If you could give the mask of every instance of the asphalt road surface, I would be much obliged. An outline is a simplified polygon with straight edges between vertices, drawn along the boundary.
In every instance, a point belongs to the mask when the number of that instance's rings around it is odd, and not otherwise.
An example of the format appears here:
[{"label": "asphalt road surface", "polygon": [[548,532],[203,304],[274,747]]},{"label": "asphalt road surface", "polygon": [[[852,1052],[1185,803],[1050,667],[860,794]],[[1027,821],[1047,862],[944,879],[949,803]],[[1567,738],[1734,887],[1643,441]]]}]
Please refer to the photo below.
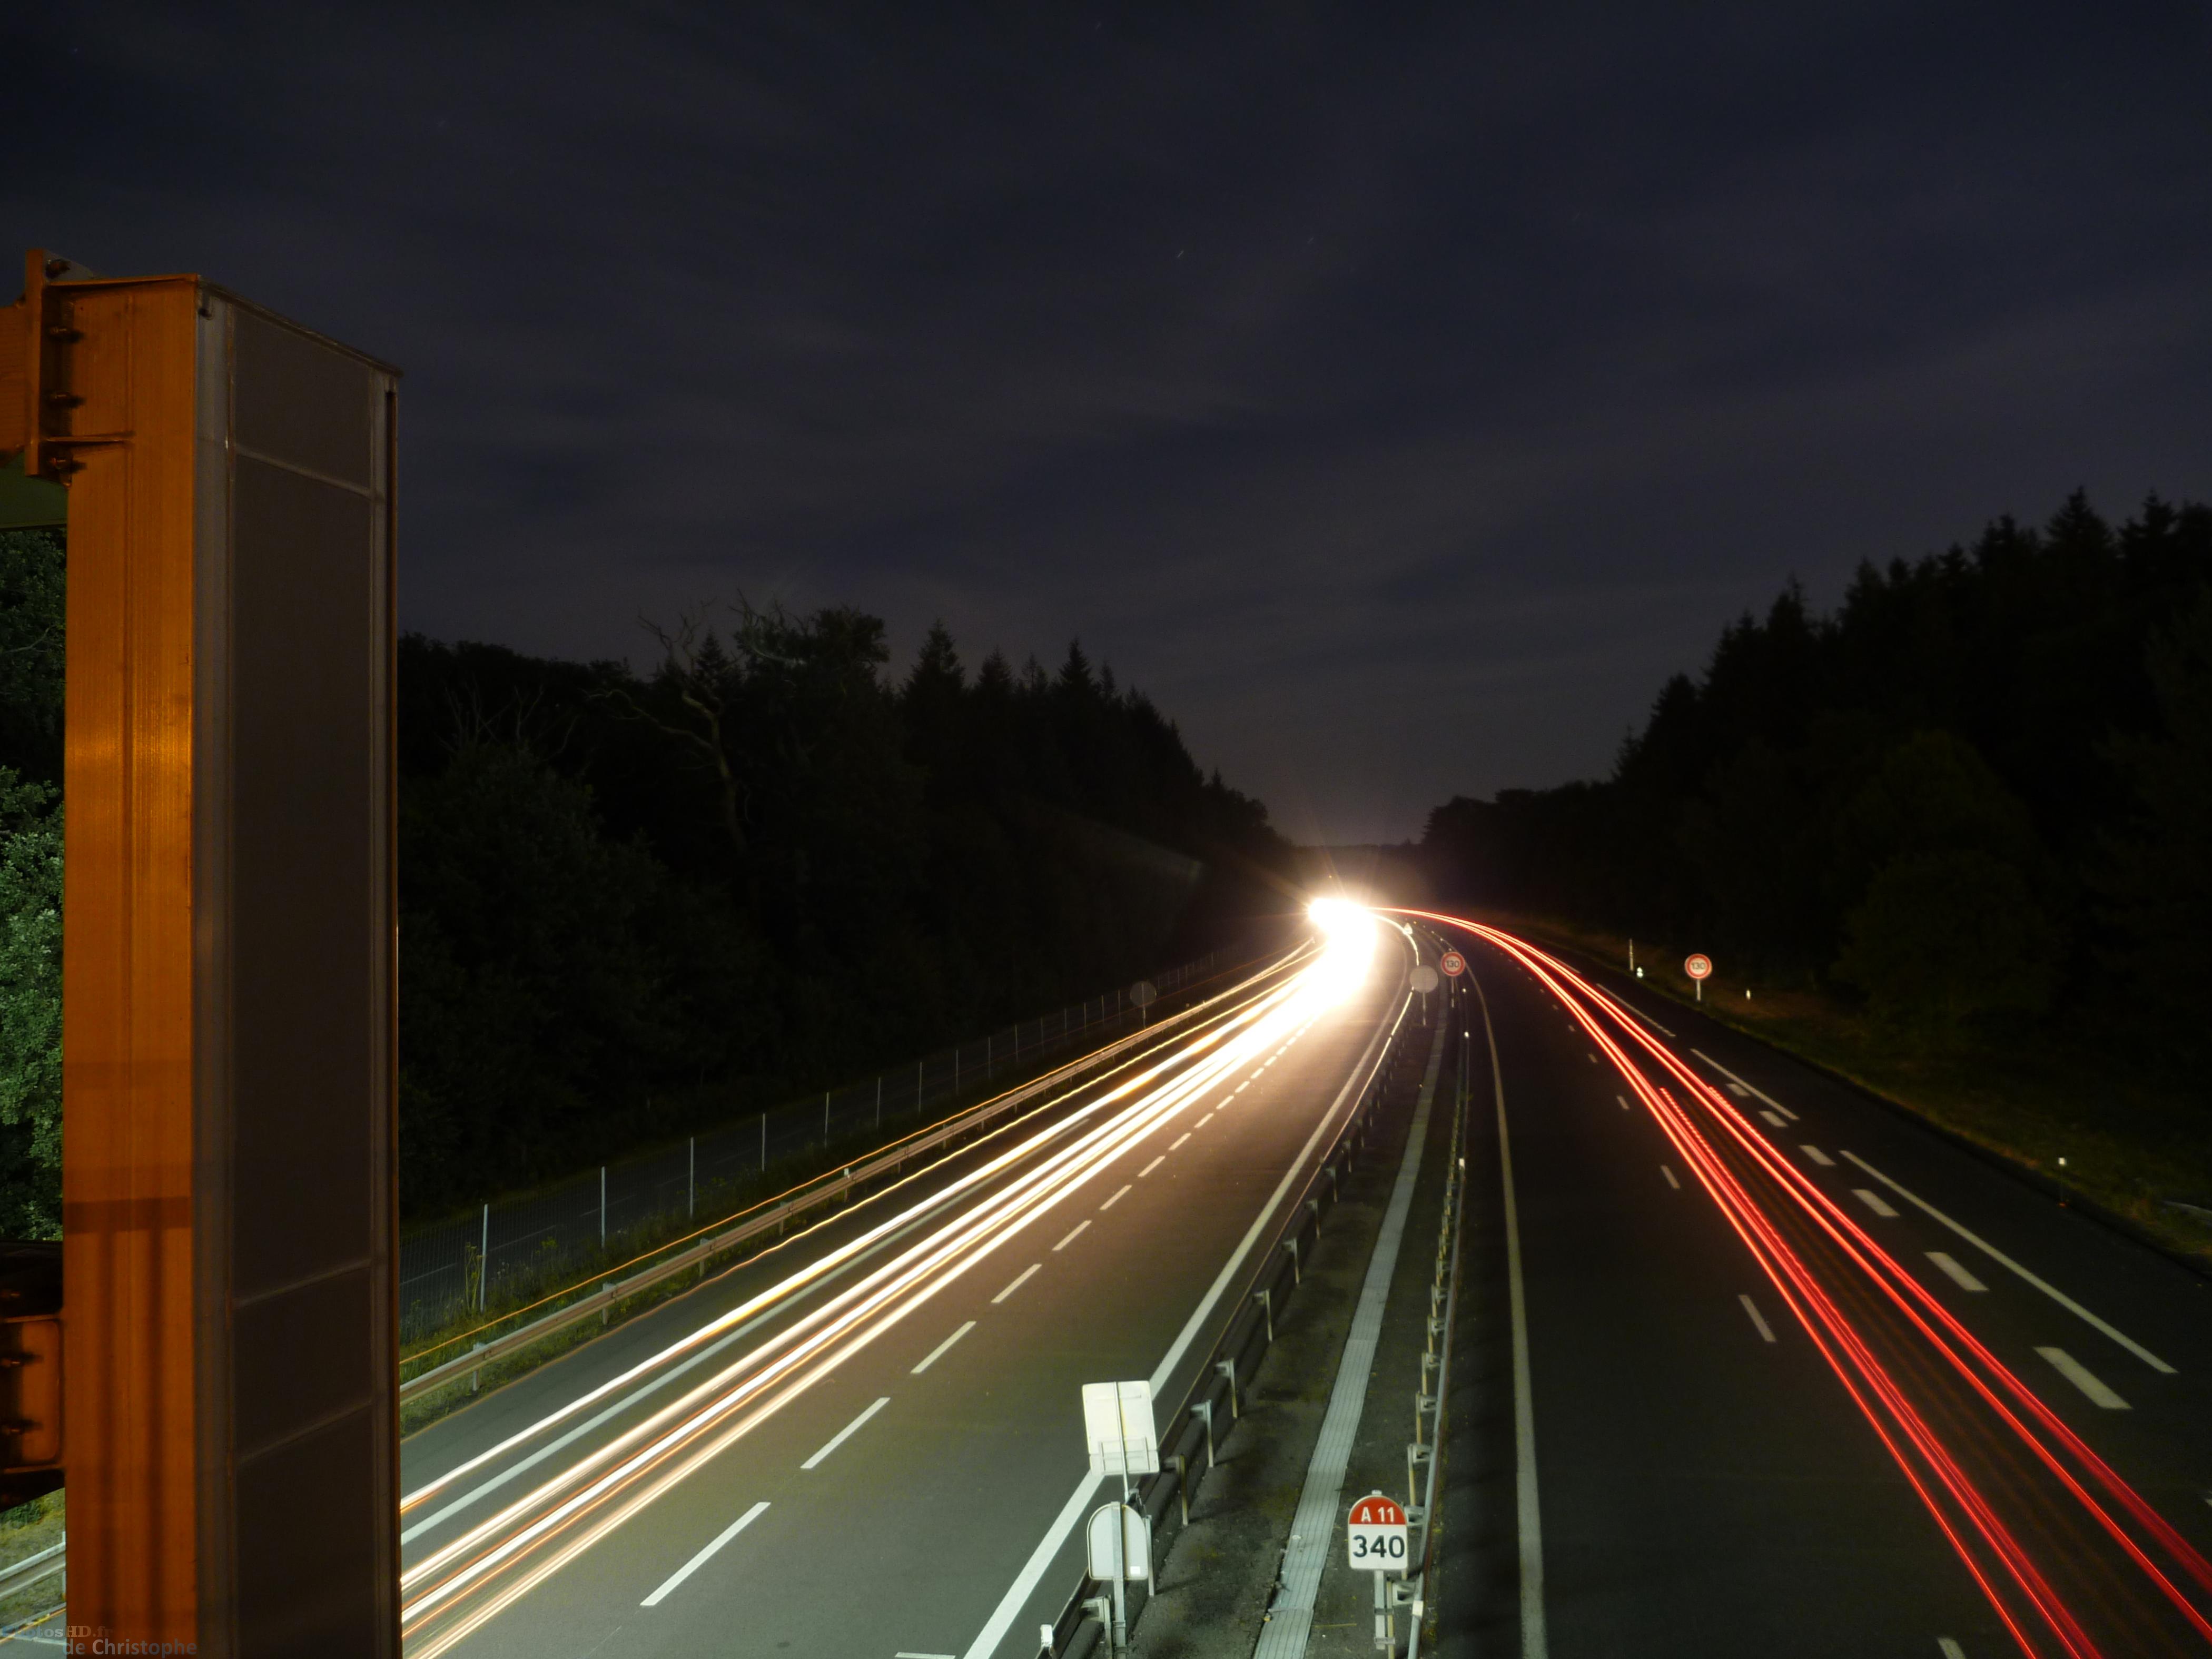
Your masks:
[{"label": "asphalt road surface", "polygon": [[1643,1655],[2203,1655],[2212,1645],[2212,1284],[1860,1094],[1613,975],[1583,973],[1498,937],[1460,929],[1490,1010],[1508,1126],[1524,1289],[1529,1426],[1511,1455],[1534,1481],[1536,1528],[1498,1525],[1509,1567],[1456,1601],[1445,1586],[1447,1619],[1482,1632],[1475,1650],[1572,1658]]},{"label": "asphalt road surface", "polygon": [[1269,1229],[1357,1097],[1403,1003],[1408,952],[1394,932],[1362,927],[1334,950],[1231,1000],[1229,1013],[1149,1064],[958,1157],[912,1188],[878,1197],[787,1252],[715,1281],[418,1434],[404,1447],[404,1613],[410,1655],[1030,1655],[1081,1568],[1075,1521],[1096,1502],[1081,1431],[1080,1386],[1089,1382],[1146,1377],[1169,1401],[1181,1397]]}]

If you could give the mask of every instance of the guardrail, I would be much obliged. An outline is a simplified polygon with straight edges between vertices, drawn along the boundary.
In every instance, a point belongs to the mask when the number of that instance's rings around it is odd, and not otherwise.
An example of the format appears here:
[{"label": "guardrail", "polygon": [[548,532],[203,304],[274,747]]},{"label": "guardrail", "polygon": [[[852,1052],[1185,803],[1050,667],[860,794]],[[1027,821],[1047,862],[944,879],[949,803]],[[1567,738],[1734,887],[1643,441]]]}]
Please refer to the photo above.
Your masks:
[{"label": "guardrail", "polygon": [[967,1109],[775,1200],[734,1227],[713,1234],[635,1274],[608,1280],[562,1307],[471,1348],[399,1383],[398,1398],[402,1404],[473,1375],[482,1368],[597,1315],[605,1323],[616,1304],[697,1267],[703,1275],[706,1261],[774,1230],[780,1234],[793,1219],[851,1194],[857,1187],[972,1131],[982,1133],[993,1121],[1034,1098],[1177,1028],[1282,968],[1299,954],[1294,950],[1237,983],[1003,1095]]},{"label": "guardrail", "polygon": [[[1414,1401],[1414,1440],[1407,1447],[1407,1519],[1420,1528],[1420,1548],[1413,1553],[1407,1579],[1393,1592],[1401,1605],[1410,1604],[1410,1627],[1406,1659],[1419,1659],[1429,1598],[1427,1594],[1436,1527],[1436,1507],[1445,1430],[1444,1413],[1461,1275],[1460,1249],[1465,1198],[1465,1149],[1469,1109],[1468,1073],[1471,1031],[1463,1027],[1460,1052],[1461,1067],[1435,1264],[1428,1295],[1421,1380]],[[1415,1472],[1425,1464],[1425,1486],[1416,1492]],[[1432,1417],[1430,1440],[1422,1442],[1423,1421]]]},{"label": "guardrail", "polygon": [[43,1550],[0,1569],[0,1600],[65,1571],[65,1537]]},{"label": "guardrail", "polygon": [[[1414,1000],[1408,995],[1352,1112],[1294,1203],[1279,1235],[1245,1285],[1198,1375],[1164,1428],[1160,1472],[1133,1483],[1131,1501],[1153,1534],[1152,1560],[1163,1559],[1164,1525],[1171,1509],[1178,1514],[1177,1529],[1188,1522],[1188,1501],[1197,1483],[1212,1466],[1216,1439],[1240,1416],[1238,1386],[1253,1376],[1274,1339],[1274,1325],[1299,1286],[1322,1219],[1334,1209],[1344,1174],[1367,1146],[1376,1115],[1411,1054],[1417,1067],[1426,1065],[1419,1043],[1400,1042],[1410,1031],[1431,1029],[1406,1024]],[[1086,1577],[1079,1580],[1039,1650],[1051,1659],[1087,1659],[1109,1637],[1110,1617]],[[1148,1596],[1140,1594],[1128,1617],[1133,1629]]]}]

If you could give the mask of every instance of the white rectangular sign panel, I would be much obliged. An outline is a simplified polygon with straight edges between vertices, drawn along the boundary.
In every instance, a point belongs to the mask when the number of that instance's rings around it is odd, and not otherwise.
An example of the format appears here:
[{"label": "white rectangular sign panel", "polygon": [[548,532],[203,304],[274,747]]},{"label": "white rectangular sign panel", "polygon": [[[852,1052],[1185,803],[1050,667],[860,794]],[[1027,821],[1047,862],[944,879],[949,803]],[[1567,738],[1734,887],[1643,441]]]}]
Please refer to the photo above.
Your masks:
[{"label": "white rectangular sign panel", "polygon": [[[1112,1582],[1118,1570],[1124,1581],[1144,1582],[1150,1577],[1150,1531],[1139,1512],[1133,1505],[1114,1503],[1099,1506],[1090,1517],[1086,1526],[1087,1571],[1092,1579],[1103,1583]],[[1122,1537],[1117,1562],[1114,1524],[1116,1515],[1121,1518]]]},{"label": "white rectangular sign panel", "polygon": [[1158,1473],[1160,1464],[1150,1382],[1142,1380],[1085,1384],[1082,1390],[1086,1443],[1092,1474],[1137,1475]]}]

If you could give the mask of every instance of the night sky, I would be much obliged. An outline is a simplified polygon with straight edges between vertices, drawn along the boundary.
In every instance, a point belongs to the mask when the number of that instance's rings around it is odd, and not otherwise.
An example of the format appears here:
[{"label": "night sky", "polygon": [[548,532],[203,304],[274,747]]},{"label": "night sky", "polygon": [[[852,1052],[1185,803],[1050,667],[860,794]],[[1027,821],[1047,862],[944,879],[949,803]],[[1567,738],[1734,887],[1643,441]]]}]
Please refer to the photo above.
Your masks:
[{"label": "night sky", "polygon": [[2144,496],[2212,497],[2212,10],[2203,6],[1340,7],[888,9],[19,5],[8,9],[0,222],[9,249],[47,246],[108,273],[194,270],[403,367],[404,625],[559,654],[647,656],[635,617],[738,592],[799,608],[846,602],[888,617],[901,667],[937,616],[975,661],[993,647],[1054,665],[1074,635],[1179,720],[1194,749],[1302,839],[1400,838],[1443,797],[1601,773],[1668,672],[1699,665],[1722,623],[1796,575],[1826,605],[1858,560],[1934,550],[2002,511],[2040,520],[2077,484],[2117,516]]}]

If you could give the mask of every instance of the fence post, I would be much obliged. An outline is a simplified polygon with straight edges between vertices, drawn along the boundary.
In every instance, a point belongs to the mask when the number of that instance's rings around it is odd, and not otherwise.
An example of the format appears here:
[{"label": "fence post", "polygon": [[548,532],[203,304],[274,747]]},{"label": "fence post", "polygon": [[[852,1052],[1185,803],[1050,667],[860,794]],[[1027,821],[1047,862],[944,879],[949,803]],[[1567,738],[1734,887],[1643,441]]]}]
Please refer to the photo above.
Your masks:
[{"label": "fence post", "polygon": [[916,1084],[915,1114],[919,1115],[922,1108],[925,1060],[918,1060],[916,1068]]},{"label": "fence post", "polygon": [[882,1121],[883,1092],[883,1075],[879,1073],[876,1085],[875,1127],[879,1132]]},{"label": "fence post", "polygon": [[489,1257],[489,1206],[487,1201],[483,1207],[482,1237],[479,1261],[479,1279],[477,1311],[481,1314],[485,1310],[488,1303]]},{"label": "fence post", "polygon": [[767,1160],[767,1114],[764,1110],[761,1115],[760,1126],[760,1170],[765,1173]]},{"label": "fence post", "polygon": [[823,1101],[823,1145],[826,1147],[830,1137],[830,1091],[825,1089]]},{"label": "fence post", "polygon": [[687,1182],[687,1220],[696,1216],[696,1135],[690,1138]]},{"label": "fence post", "polygon": [[986,1078],[988,1082],[993,1074],[994,1041],[994,1034],[987,1033],[987,1054]]},{"label": "fence post", "polygon": [[600,1170],[599,1241],[603,1252],[605,1247],[606,1240],[607,1186],[606,1176],[606,1166],[603,1164]]}]

